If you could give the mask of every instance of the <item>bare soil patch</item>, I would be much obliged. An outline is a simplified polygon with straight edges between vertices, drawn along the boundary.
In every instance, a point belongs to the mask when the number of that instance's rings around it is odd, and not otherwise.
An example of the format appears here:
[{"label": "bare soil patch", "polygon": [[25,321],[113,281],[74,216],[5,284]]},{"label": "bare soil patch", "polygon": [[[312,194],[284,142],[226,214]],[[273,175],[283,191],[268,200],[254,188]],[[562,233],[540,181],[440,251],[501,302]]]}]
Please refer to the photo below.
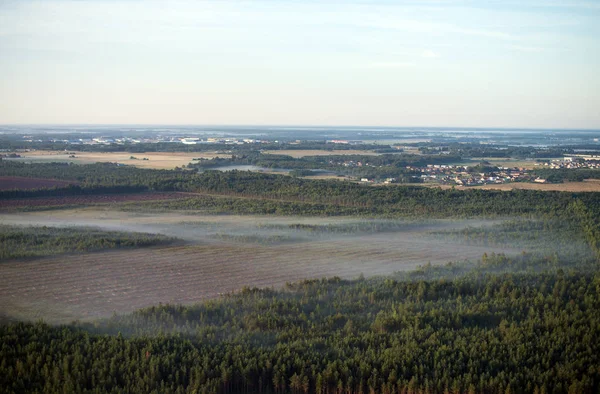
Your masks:
[{"label": "bare soil patch", "polygon": [[0,210],[4,209],[30,207],[49,207],[108,203],[115,203],[137,201],[147,201],[172,199],[189,198],[188,194],[172,192],[153,192],[151,193],[112,194],[94,195],[60,196],[58,197],[41,197],[0,200]]},{"label": "bare soil patch", "polygon": [[490,248],[459,248],[449,244],[443,248],[432,249],[424,242],[417,239],[396,244],[392,249],[388,241],[366,236],[358,242],[351,240],[280,246],[213,244],[127,251],[116,251],[45,258],[32,261],[13,261],[0,264],[0,303],[5,313],[16,318],[33,319],[43,318],[52,322],[66,322],[76,319],[90,319],[109,316],[113,313],[125,313],[160,303],[190,304],[216,297],[223,293],[239,290],[244,286],[279,287],[290,281],[335,276],[354,278],[362,273],[368,276],[409,269],[428,262],[439,264],[467,258],[476,259]]},{"label": "bare soil patch", "polygon": [[517,182],[504,184],[476,186],[476,188],[491,190],[502,190],[525,189],[530,190],[553,191],[578,192],[600,192],[600,180],[586,180],[582,182],[567,182],[558,184],[540,183],[521,183]]},{"label": "bare soil patch", "polygon": [[486,185],[465,187],[456,185],[443,185],[435,183],[426,183],[404,184],[405,185],[417,186],[434,188],[449,189],[455,188],[458,190],[481,189],[486,190],[501,190],[508,191],[518,189],[530,190],[549,191],[578,192],[600,192],[600,180],[591,179],[580,182],[568,182],[557,184],[528,183],[520,182],[501,184],[492,184]]},{"label": "bare soil patch", "polygon": [[[290,281],[336,276],[353,279],[362,273],[366,276],[383,275],[425,264],[444,264],[450,261],[477,260],[486,252],[520,253],[520,250],[461,245],[436,239],[428,234],[432,229],[481,224],[474,222],[436,222],[399,232],[320,235],[309,236],[284,230],[286,224],[305,224],[326,225],[351,223],[358,218],[329,218],[216,215],[201,215],[174,213],[151,214],[82,208],[69,210],[0,215],[1,223],[56,226],[84,224],[118,230],[156,232],[185,239],[188,244],[175,246],[48,257],[32,260],[13,260],[0,264],[0,313],[15,319],[43,319],[55,323],[69,322],[76,319],[87,320],[109,316],[113,313],[125,313],[160,303],[192,304],[249,286],[264,287],[279,287]],[[269,244],[219,240],[209,237],[210,233],[259,235],[267,230],[274,234],[302,238],[294,242]],[[261,229],[260,225],[283,225],[280,230]]]}]

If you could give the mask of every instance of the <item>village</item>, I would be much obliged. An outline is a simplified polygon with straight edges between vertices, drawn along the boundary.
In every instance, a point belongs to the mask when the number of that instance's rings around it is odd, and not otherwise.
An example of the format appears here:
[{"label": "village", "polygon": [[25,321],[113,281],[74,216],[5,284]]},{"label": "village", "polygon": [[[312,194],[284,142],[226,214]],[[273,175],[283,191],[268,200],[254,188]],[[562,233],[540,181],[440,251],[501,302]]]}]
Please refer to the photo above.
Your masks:
[{"label": "village", "polygon": [[[474,166],[445,164],[429,164],[423,167],[415,166],[405,166],[408,172],[419,174],[418,178],[420,182],[432,184],[464,186],[476,186],[492,184],[500,184],[516,182],[548,183],[547,179],[535,175],[535,169],[600,169],[600,156],[582,155],[575,155],[553,160],[533,163],[533,168],[517,167],[494,166],[486,162]],[[397,178],[386,178],[382,180],[364,177],[359,180],[365,183],[384,184],[397,183]],[[369,163],[344,163],[344,166],[369,166]]]}]

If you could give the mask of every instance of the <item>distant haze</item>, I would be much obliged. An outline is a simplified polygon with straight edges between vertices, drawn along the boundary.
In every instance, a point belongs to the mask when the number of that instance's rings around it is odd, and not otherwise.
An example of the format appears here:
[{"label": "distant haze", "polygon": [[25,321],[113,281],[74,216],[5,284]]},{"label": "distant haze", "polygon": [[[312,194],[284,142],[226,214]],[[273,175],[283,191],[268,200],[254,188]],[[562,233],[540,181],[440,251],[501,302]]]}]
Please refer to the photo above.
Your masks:
[{"label": "distant haze", "polygon": [[1,0],[0,5],[0,124],[131,124],[328,125],[600,128],[600,3],[596,0],[471,1],[467,0],[348,1],[236,0],[175,1],[129,0]]}]

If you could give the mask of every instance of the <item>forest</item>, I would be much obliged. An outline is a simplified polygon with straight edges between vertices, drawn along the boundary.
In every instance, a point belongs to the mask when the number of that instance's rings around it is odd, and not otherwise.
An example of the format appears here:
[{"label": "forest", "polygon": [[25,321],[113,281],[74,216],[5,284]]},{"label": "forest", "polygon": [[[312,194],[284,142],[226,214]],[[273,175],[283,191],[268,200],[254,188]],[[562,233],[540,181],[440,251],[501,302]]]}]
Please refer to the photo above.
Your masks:
[{"label": "forest", "polygon": [[[406,168],[408,166],[425,166],[429,164],[449,164],[460,160],[460,156],[442,155],[410,155],[384,154],[376,156],[370,155],[344,155],[308,156],[297,158],[285,155],[265,154],[259,152],[237,153],[230,159],[220,159],[204,160],[189,164],[189,168],[206,169],[231,165],[255,165],[260,167],[293,170],[297,171],[310,170],[324,170],[333,172],[337,174],[358,177],[378,178],[395,177],[402,183],[414,183],[421,182],[419,177],[420,173]],[[350,167],[343,164],[350,162],[356,163]],[[310,173],[303,172],[303,177]]]},{"label": "forest", "polygon": [[[189,305],[160,305],[109,318],[57,326],[39,322],[15,322],[0,314],[0,393],[112,392],[117,393],[358,393],[362,394],[507,393],[597,393],[600,389],[600,220],[600,198],[597,194],[530,191],[445,190],[412,186],[373,187],[346,182],[322,181],[246,172],[144,170],[110,165],[26,164],[1,162],[1,175],[71,180],[78,184],[51,189],[0,191],[1,200],[68,193],[99,193],[133,191],[178,191],[191,193],[185,199],[118,204],[120,209],[143,212],[166,210],[205,211],[224,214],[241,213],[362,216],[366,220],[349,225],[265,224],[268,228],[316,233],[389,232],[402,230],[396,225],[384,221],[367,223],[366,218],[405,218],[417,221],[433,218],[513,218],[496,226],[437,232],[438,237],[466,245],[520,245],[533,251],[514,255],[485,253],[480,260],[435,266],[424,262],[420,268],[386,276],[345,280],[336,277],[288,283],[284,288],[249,288],[202,303]],[[48,251],[59,253],[117,247],[137,247],[173,242],[169,237],[75,229],[0,227],[4,258]],[[252,235],[245,235],[244,242],[264,242]],[[231,235],[218,234],[214,237],[227,241]]]},{"label": "forest", "polygon": [[[515,146],[495,144],[482,144],[478,142],[451,142],[446,144],[442,144],[443,150],[452,155],[457,155],[466,158],[514,158],[518,159],[537,158],[561,157],[566,154],[572,154],[576,147],[570,146],[537,147],[529,146]],[[434,154],[440,152],[440,143],[416,143],[411,145],[418,146],[420,151],[424,154]],[[592,146],[588,148],[594,149]]]},{"label": "forest", "polygon": [[136,248],[171,244],[177,240],[163,235],[112,231],[105,231],[93,228],[69,227],[58,227],[12,226],[0,224],[0,261],[11,259],[46,256],[58,254],[80,252],[87,252],[118,248]]},{"label": "forest", "polygon": [[177,152],[236,151],[248,152],[266,148],[273,150],[291,149],[296,150],[324,150],[328,151],[339,150],[374,150],[382,153],[393,150],[398,151],[385,145],[373,144],[336,144],[328,143],[324,140],[320,141],[304,141],[299,143],[294,140],[273,142],[269,141],[251,145],[247,144],[241,145],[220,143],[186,144],[169,142],[92,144],[71,144],[66,142],[52,141],[52,139],[64,140],[68,139],[89,138],[89,136],[78,134],[48,134],[45,141],[24,141],[20,135],[0,135],[0,145],[10,150],[31,149],[56,151],[91,152],[130,152],[134,153],[151,152]]},{"label": "forest", "polygon": [[549,182],[558,183],[566,181],[573,182],[580,182],[589,179],[600,179],[600,169],[595,169],[582,168],[578,169],[536,169],[533,173],[534,175],[545,179]]},{"label": "forest", "polygon": [[0,190],[0,200],[5,199],[31,197],[155,191],[172,191],[197,193],[184,200],[150,203],[166,209],[200,209],[204,207],[221,212],[229,210],[236,213],[285,213],[319,215],[346,215],[350,214],[399,217],[404,216],[461,217],[476,216],[542,215],[559,216],[569,209],[570,204],[578,200],[593,212],[600,212],[600,196],[596,193],[549,192],[532,190],[495,191],[491,190],[463,190],[432,188],[413,186],[371,186],[352,183],[304,179],[278,175],[254,173],[245,171],[205,171],[201,173],[187,170],[152,170],[109,164],[75,165],[57,163],[43,164],[32,164],[0,162],[0,174],[4,176],[24,176],[77,181],[78,184],[58,188],[31,190]]},{"label": "forest", "polygon": [[591,267],[561,268],[560,262],[524,255],[513,258],[491,254],[466,271],[453,264],[441,267],[425,266],[416,271],[388,277],[347,281],[334,278],[293,283],[281,290],[247,288],[236,294],[195,306],[163,305],[93,323],[76,323],[58,328],[39,323],[12,323],[0,327],[0,392],[68,392],[345,393],[596,393],[600,387],[600,314],[600,275]]}]

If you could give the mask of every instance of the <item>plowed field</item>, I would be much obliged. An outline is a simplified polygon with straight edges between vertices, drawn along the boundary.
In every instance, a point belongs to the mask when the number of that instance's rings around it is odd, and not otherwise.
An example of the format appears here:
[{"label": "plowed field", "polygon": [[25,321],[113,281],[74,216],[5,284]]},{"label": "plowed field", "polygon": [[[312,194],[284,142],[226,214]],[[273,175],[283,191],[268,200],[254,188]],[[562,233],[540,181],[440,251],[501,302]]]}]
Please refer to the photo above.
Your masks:
[{"label": "plowed field", "polygon": [[105,203],[111,203],[135,201],[147,201],[185,198],[190,196],[182,193],[175,193],[157,192],[155,193],[141,193],[119,194],[89,195],[52,197],[15,198],[4,200],[0,200],[0,210],[4,208],[37,207],[54,206],[58,206],[67,205],[65,206]]},{"label": "plowed field", "polygon": [[[189,304],[215,297],[220,294],[240,289],[244,286],[279,287],[289,281],[330,276],[353,278],[361,274],[369,276],[410,269],[428,262],[439,264],[467,259],[479,259],[484,252],[495,251],[488,247],[468,247],[432,240],[422,231],[383,233],[344,236],[328,239],[315,238],[286,244],[264,245],[248,243],[212,241],[204,237],[189,245],[137,250],[127,250],[52,257],[30,260],[11,261],[0,264],[0,303],[3,314],[13,318],[30,319],[43,318],[51,322],[67,322],[77,319],[86,320],[118,313],[124,313],[160,303],[178,303]],[[251,217],[215,217],[215,223],[223,223],[229,228],[248,225]],[[136,226],[149,226],[154,219],[143,216],[134,220]],[[113,226],[109,213],[104,215],[108,225]],[[32,222],[39,214],[27,215]],[[89,217],[89,212],[83,211],[81,217]],[[166,216],[161,222],[167,222]]]}]

